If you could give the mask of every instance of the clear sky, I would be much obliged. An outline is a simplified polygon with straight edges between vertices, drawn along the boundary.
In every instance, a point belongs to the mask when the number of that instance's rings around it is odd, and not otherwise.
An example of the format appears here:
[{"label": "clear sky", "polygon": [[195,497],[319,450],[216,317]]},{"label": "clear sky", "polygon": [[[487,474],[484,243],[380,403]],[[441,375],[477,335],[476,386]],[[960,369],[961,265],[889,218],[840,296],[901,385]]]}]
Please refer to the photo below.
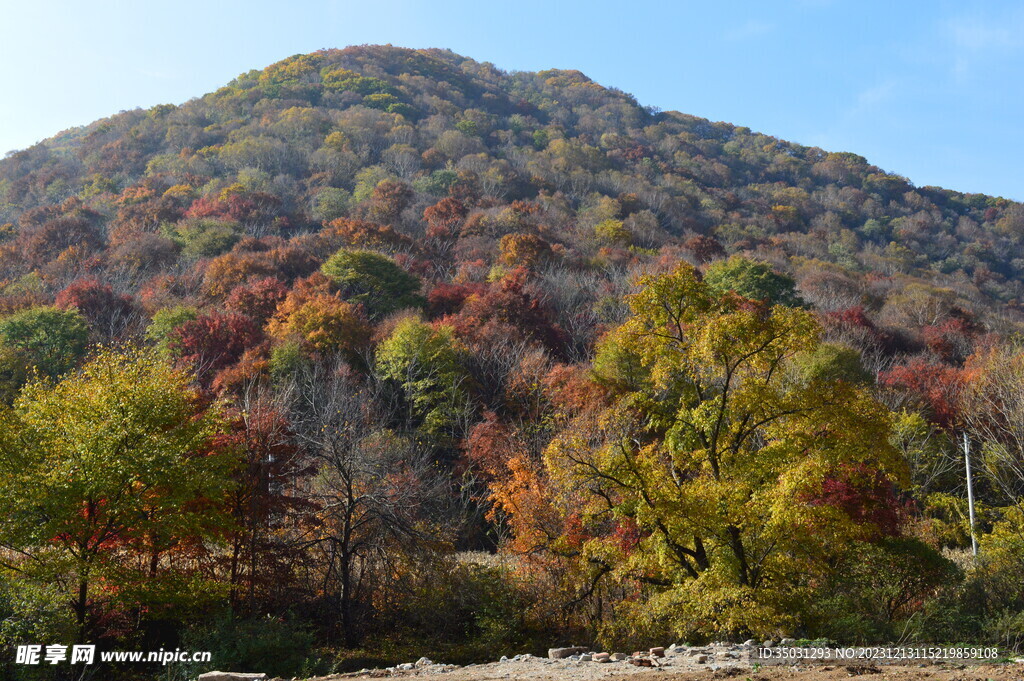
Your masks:
[{"label": "clear sky", "polygon": [[936,185],[1024,200],[1024,176],[1017,167],[1024,154],[1024,4],[1019,1],[803,0],[740,2],[614,0],[365,0],[245,0],[114,1],[0,0],[0,151],[26,147],[61,130],[126,109],[181,102],[215,89],[240,73],[297,53],[352,44],[385,43],[410,47],[443,47],[509,71],[575,67],[601,83],[630,92],[643,104],[729,122],[795,142],[861,154],[888,171],[905,175],[917,185]]}]

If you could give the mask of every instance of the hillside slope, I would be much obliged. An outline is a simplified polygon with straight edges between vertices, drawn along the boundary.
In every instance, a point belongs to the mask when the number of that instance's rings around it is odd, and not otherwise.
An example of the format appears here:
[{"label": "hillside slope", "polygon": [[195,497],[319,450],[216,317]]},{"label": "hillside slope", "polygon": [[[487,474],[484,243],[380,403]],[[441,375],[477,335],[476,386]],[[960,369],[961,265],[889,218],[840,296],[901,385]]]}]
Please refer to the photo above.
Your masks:
[{"label": "hillside slope", "polygon": [[[826,311],[861,305],[893,326],[914,326],[903,308],[925,303],[965,309],[991,326],[1019,318],[1024,206],[1001,199],[912,185],[850,153],[831,153],[691,116],[642,107],[628,94],[599,86],[577,71],[506,73],[447,51],[364,46],[297,56],[238,77],[222,89],[181,105],[129,111],[56,136],[0,162],[0,224],[7,223],[0,275],[11,286],[33,271],[41,276],[41,290],[51,295],[84,272],[100,274],[130,293],[156,273],[188,269],[197,258],[216,256],[244,236],[289,238],[319,230],[324,221],[353,216],[393,227],[406,250],[422,254],[439,239],[423,211],[449,194],[462,202],[456,210],[457,230],[439,278],[448,278],[454,266],[495,259],[498,239],[513,232],[541,235],[565,260],[593,273],[648,262],[661,248],[701,262],[725,252],[751,252],[794,274],[806,299]],[[218,238],[189,223],[210,218],[222,221]],[[909,281],[925,282],[914,304],[900,302]],[[371,196],[383,179],[393,180],[391,196]],[[64,217],[79,226],[52,230],[47,225]]]}]

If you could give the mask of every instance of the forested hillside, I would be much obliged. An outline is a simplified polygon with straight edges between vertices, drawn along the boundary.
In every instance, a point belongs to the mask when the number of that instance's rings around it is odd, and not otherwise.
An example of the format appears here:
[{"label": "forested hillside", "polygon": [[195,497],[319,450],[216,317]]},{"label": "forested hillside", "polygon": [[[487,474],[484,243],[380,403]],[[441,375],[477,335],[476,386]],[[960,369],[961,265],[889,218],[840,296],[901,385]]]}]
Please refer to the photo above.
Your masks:
[{"label": "forested hillside", "polygon": [[[186,103],[125,112],[61,134],[0,160],[0,488],[9,510],[0,519],[0,642],[91,640],[106,646],[211,648],[221,661],[290,676],[419,650],[459,662],[498,649],[514,653],[566,642],[794,635],[857,642],[893,640],[1020,642],[1024,625],[1024,357],[1016,339],[1023,319],[1024,204],[914,184],[854,154],[801,146],[743,128],[646,106],[575,71],[508,73],[447,51],[365,46],[293,56]],[[980,558],[971,560],[963,462],[964,441],[974,450]]]}]

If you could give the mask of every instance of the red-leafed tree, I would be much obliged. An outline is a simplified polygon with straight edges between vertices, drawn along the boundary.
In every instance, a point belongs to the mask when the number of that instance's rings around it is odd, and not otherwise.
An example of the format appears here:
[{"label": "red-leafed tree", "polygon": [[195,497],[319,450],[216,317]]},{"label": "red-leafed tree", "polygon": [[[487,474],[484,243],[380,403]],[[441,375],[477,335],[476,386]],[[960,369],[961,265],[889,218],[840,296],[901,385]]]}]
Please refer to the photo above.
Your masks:
[{"label": "red-leafed tree", "polygon": [[62,309],[76,308],[89,325],[93,335],[99,340],[108,341],[115,340],[126,331],[137,327],[142,318],[142,313],[136,301],[129,295],[115,293],[110,285],[102,283],[95,279],[88,278],[76,280],[56,295],[55,306]]},{"label": "red-leafed tree", "polygon": [[878,379],[879,385],[903,392],[920,406],[925,408],[932,421],[944,428],[954,428],[958,417],[958,396],[963,382],[963,372],[959,369],[945,365],[929,363],[918,357],[905,364],[880,373]]},{"label": "red-leafed tree", "polygon": [[555,354],[561,355],[564,350],[565,334],[554,320],[551,311],[527,290],[525,271],[517,270],[493,285],[483,295],[471,295],[466,298],[458,313],[445,318],[442,323],[451,324],[459,335],[471,342],[494,338],[496,332],[515,338],[541,343]]},{"label": "red-leafed tree", "polygon": [[898,498],[894,484],[878,471],[863,464],[850,464],[842,467],[838,474],[830,476],[824,480],[819,494],[810,499],[811,503],[831,506],[840,509],[851,519],[859,524],[866,524],[875,529],[875,538],[886,536],[891,537],[899,535],[902,528],[909,519],[910,507]]},{"label": "red-leafed tree", "polygon": [[273,277],[267,277],[237,286],[230,292],[225,301],[225,309],[231,312],[248,316],[262,326],[274,313],[279,305],[286,297],[288,290],[284,283]]},{"label": "red-leafed tree", "polygon": [[468,209],[459,199],[447,197],[425,209],[423,216],[428,224],[427,237],[432,239],[441,238],[447,238],[458,234],[458,228],[468,213]]},{"label": "red-leafed tree", "polygon": [[173,330],[168,347],[181,361],[192,367],[201,383],[207,385],[218,372],[238,361],[246,350],[259,344],[263,339],[263,333],[251,318],[235,313],[222,314],[213,312],[184,323]]}]

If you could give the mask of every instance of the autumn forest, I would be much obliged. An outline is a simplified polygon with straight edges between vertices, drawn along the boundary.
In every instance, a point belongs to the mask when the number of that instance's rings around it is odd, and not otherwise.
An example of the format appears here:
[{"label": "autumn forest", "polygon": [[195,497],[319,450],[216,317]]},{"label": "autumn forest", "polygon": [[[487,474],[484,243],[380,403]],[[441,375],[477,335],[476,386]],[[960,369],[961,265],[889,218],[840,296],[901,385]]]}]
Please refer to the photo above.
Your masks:
[{"label": "autumn forest", "polygon": [[[127,111],[60,134],[0,160],[0,600],[0,649],[28,642],[90,642],[106,648],[212,650],[218,661],[286,677],[344,671],[426,655],[458,663],[572,643],[617,646],[788,636],[848,643],[969,641],[1018,648],[1024,639],[1024,204],[914,184],[851,153],[805,147],[727,124],[646,106],[575,71],[505,72],[448,51],[363,46],[295,55],[183,104]],[[4,657],[0,677],[26,680],[51,678]],[[973,465],[974,556],[964,466],[966,449]],[[184,665],[159,678],[186,678],[208,668]]]}]

